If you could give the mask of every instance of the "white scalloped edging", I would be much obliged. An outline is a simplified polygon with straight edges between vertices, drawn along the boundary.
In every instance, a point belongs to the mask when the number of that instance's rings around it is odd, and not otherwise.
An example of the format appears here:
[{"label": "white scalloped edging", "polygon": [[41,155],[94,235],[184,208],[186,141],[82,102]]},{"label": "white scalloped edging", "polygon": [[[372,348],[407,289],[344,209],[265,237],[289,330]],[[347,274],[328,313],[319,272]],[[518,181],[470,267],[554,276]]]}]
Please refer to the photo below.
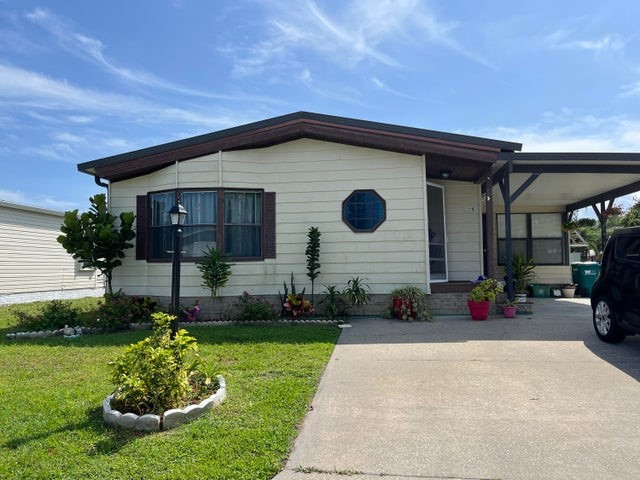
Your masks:
[{"label": "white scalloped edging", "polygon": [[165,412],[161,416],[153,414],[146,414],[141,416],[131,413],[124,414],[117,410],[111,408],[110,402],[114,394],[109,395],[103,402],[103,418],[105,422],[110,425],[133,430],[152,432],[171,429],[195,419],[207,412],[224,401],[226,397],[226,382],[223,376],[217,375],[219,387],[215,394],[204,400],[198,404],[190,405],[182,409],[171,409]]},{"label": "white scalloped edging", "polygon": [[[279,319],[274,321],[266,320],[244,321],[210,321],[188,322],[180,322],[179,327],[204,326],[215,326],[246,325],[270,325],[274,326],[283,325],[341,325],[341,320],[310,319]],[[88,327],[75,327],[75,334],[70,335],[64,334],[64,329],[48,331],[18,332],[6,334],[7,340],[14,340],[44,338],[55,336],[64,336],[64,338],[76,338],[83,334],[100,334],[105,333],[103,329],[96,327],[92,328]],[[144,330],[153,328],[151,323],[133,323],[129,325],[131,330]]]}]

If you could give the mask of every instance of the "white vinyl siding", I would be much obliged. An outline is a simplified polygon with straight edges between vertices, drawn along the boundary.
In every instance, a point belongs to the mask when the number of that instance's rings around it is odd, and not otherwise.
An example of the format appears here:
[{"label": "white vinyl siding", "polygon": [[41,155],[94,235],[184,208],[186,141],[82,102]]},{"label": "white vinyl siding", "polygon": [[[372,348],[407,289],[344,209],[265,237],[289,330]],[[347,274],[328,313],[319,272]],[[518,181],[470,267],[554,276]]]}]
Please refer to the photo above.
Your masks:
[{"label": "white vinyl siding", "polygon": [[27,293],[59,291],[63,290],[103,288],[102,280],[94,270],[83,270],[78,263],[64,249],[57,241],[63,220],[63,213],[0,202],[0,295],[9,295]]},{"label": "white vinyl siding", "polygon": [[[426,287],[422,159],[418,157],[307,139],[302,139],[266,148],[222,153],[182,162],[145,176],[111,184],[111,210],[116,215],[122,211],[135,211],[136,196],[163,189],[218,187],[220,166],[217,160],[222,159],[222,188],[262,189],[276,193],[276,232],[277,258],[260,261],[235,262],[228,285],[221,291],[224,296],[238,296],[245,290],[258,295],[273,295],[283,288],[293,271],[298,289],[311,286],[306,274],[306,260],[305,251],[309,226],[317,226],[322,234],[320,252],[321,273],[316,282],[316,291],[322,290],[321,285],[337,284],[341,289],[352,276],[360,276],[371,287],[372,293],[387,293],[397,286],[411,284]],[[128,254],[122,266],[114,271],[114,289],[121,289],[130,294],[166,296],[170,294],[171,265],[135,260],[135,253]],[[387,218],[374,233],[354,233],[342,220],[342,202],[356,189],[373,189],[386,201]],[[182,266],[181,296],[206,298],[210,293],[201,287],[202,279],[194,263],[184,262]]]}]

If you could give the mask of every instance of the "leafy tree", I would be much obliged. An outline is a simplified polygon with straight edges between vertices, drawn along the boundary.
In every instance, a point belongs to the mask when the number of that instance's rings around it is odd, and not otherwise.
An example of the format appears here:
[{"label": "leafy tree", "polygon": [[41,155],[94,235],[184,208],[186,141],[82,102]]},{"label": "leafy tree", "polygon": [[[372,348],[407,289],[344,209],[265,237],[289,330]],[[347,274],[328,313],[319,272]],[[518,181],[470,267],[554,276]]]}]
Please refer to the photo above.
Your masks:
[{"label": "leafy tree", "polygon": [[[202,286],[211,290],[212,293],[211,298],[212,312],[214,299],[218,295],[218,290],[226,285],[231,274],[231,268],[232,264],[228,263],[230,257],[219,249],[214,247],[210,247],[204,253],[206,258],[202,261],[197,263],[197,267],[202,274],[203,281]],[[221,318],[221,305],[219,315]]]},{"label": "leafy tree", "polygon": [[311,281],[311,295],[312,303],[314,300],[314,282],[321,272],[318,269],[322,266],[319,262],[320,250],[320,238],[321,234],[318,227],[313,226],[309,228],[307,245],[306,249],[307,263],[307,275]]},{"label": "leafy tree", "polygon": [[634,198],[635,204],[630,207],[622,216],[621,214],[620,223],[623,227],[640,226],[640,199]]},{"label": "leafy tree", "polygon": [[78,215],[78,210],[74,210],[65,212],[63,224],[60,229],[63,235],[58,236],[57,240],[74,259],[78,259],[84,267],[96,268],[104,275],[107,281],[107,290],[109,295],[113,296],[112,281],[112,274],[114,269],[122,264],[121,259],[125,257],[124,250],[133,247],[133,243],[129,243],[135,236],[132,226],[135,219],[133,212],[123,212],[117,217],[109,213],[106,202],[106,194],[99,194],[90,198],[91,206],[89,211]]}]

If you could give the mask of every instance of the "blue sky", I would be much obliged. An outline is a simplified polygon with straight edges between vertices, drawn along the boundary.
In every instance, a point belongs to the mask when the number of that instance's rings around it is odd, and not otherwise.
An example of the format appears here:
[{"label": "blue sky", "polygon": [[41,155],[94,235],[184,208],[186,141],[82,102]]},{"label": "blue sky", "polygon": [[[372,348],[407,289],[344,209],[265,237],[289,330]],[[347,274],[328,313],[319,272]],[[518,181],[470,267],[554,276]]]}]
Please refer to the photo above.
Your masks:
[{"label": "blue sky", "polygon": [[87,209],[89,196],[102,191],[90,176],[76,172],[78,163],[301,110],[521,142],[525,151],[640,151],[640,1],[428,1],[400,0],[320,1],[160,0],[60,1],[0,0],[0,199],[58,210]]}]

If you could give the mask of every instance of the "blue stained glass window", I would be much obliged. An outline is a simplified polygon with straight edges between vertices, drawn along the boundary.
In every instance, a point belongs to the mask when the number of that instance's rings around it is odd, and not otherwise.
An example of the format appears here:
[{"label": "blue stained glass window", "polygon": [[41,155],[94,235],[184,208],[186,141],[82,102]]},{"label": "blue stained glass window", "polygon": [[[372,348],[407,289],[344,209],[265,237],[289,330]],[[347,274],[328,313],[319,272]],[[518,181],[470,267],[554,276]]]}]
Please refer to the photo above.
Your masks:
[{"label": "blue stained glass window", "polygon": [[385,201],[378,193],[373,190],[355,190],[343,201],[342,212],[343,220],[354,232],[373,232],[383,223],[386,218],[386,205]]}]

